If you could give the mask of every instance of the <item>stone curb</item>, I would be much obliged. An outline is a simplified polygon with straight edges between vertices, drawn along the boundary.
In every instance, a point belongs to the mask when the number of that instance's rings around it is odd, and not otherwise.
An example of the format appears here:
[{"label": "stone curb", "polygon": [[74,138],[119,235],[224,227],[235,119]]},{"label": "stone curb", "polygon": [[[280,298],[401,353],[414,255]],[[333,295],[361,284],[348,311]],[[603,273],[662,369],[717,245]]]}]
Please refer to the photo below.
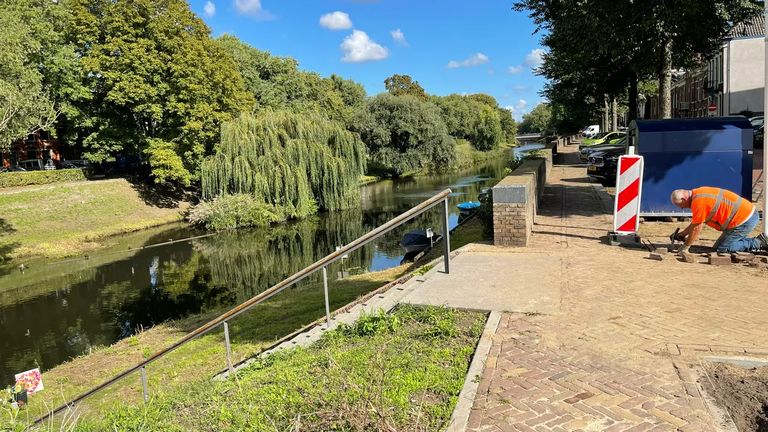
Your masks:
[{"label": "stone curb", "polygon": [[482,335],[476,349],[465,379],[463,387],[458,397],[457,403],[451,417],[447,432],[462,432],[466,430],[474,401],[487,360],[488,356],[501,316],[500,312],[496,311],[492,311],[489,315]]}]

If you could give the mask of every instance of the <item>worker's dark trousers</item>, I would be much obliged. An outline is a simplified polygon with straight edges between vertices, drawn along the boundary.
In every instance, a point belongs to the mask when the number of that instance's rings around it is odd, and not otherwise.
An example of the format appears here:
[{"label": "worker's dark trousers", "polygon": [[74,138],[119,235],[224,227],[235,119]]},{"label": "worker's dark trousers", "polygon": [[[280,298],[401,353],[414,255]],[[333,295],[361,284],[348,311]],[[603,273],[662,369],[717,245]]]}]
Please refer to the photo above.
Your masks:
[{"label": "worker's dark trousers", "polygon": [[724,231],[716,243],[718,252],[760,251],[761,244],[759,240],[755,238],[749,238],[747,237],[759,223],[759,216],[756,210],[749,219],[740,225],[732,229]]}]

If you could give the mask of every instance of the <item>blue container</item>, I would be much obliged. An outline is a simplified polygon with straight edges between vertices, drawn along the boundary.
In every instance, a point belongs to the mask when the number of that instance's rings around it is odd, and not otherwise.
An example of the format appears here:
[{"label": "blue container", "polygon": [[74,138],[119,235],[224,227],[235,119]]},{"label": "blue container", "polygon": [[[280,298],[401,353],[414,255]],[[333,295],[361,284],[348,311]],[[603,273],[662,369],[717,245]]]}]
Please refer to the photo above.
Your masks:
[{"label": "blue container", "polygon": [[710,186],[728,189],[751,200],[753,159],[753,130],[749,121],[743,117],[711,117],[707,118],[656,120],[636,120],[630,125],[629,144],[636,146],[636,153],[644,157],[644,172],[640,216],[679,216],[690,215],[690,210],[676,208],[669,200],[671,192],[676,189],[692,189],[702,186]]}]

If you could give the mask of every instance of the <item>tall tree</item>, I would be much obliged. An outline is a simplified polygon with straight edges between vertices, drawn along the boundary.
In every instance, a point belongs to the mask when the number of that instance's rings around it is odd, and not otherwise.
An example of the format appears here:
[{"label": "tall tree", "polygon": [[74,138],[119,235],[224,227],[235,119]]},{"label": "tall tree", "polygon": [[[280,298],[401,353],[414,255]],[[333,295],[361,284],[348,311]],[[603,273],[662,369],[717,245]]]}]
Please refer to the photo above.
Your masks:
[{"label": "tall tree", "polygon": [[519,128],[520,132],[527,133],[535,133],[548,134],[552,133],[552,110],[549,104],[544,103],[540,103],[530,112],[524,115]]},{"label": "tall tree", "polygon": [[12,141],[38,129],[49,129],[60,114],[70,112],[68,98],[83,92],[78,86],[75,72],[77,60],[73,47],[65,42],[63,29],[69,20],[68,9],[55,1],[5,0],[0,11],[0,66],[0,148],[6,151]]},{"label": "tall tree", "polygon": [[409,75],[403,75],[395,74],[385,79],[384,81],[386,90],[391,94],[395,96],[399,96],[408,95],[413,96],[419,99],[426,100],[427,96],[426,92],[418,82],[413,80]]},{"label": "tall tree", "polygon": [[129,0],[116,2],[109,0],[65,0],[74,16],[68,33],[81,61],[81,74],[89,95],[75,102],[80,113],[69,120],[86,150],[85,156],[94,162],[111,161],[119,154],[143,155],[148,161],[157,183],[186,185],[199,176],[200,163],[219,140],[219,126],[242,110],[249,110],[253,103],[231,57],[210,39],[209,30],[183,0]]},{"label": "tall tree", "polygon": [[439,109],[433,104],[409,95],[399,96],[383,93],[369,100],[366,105],[366,110],[359,115],[352,127],[354,131],[358,132],[368,148],[371,164],[375,167],[396,176],[409,172],[427,168],[439,170],[449,167],[455,158],[454,143],[440,115]]},{"label": "tall tree", "polygon": [[318,208],[326,210],[338,210],[359,205],[359,193],[358,182],[365,170],[366,162],[365,146],[356,134],[349,132],[342,126],[316,113],[301,114],[284,111],[275,112],[268,109],[257,115],[244,115],[222,126],[222,142],[215,155],[207,159],[203,166],[202,185],[204,198],[230,194],[248,194],[256,201],[278,207],[291,217],[303,217],[313,213]]}]

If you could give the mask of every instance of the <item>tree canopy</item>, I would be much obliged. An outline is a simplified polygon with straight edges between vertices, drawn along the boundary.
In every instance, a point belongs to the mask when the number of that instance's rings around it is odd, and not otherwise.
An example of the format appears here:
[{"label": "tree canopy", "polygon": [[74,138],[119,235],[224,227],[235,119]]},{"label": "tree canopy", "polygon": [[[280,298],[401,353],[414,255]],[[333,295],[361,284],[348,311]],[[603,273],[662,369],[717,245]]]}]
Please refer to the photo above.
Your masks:
[{"label": "tree canopy", "polygon": [[245,90],[244,83],[231,57],[210,39],[208,28],[189,8],[184,0],[138,0],[114,2],[107,0],[66,0],[72,14],[68,36],[80,59],[78,74],[88,91],[72,101],[78,112],[67,117],[67,126],[74,138],[82,143],[87,158],[94,162],[111,161],[119,154],[138,154],[148,158],[156,182],[189,185],[190,180],[198,177],[200,163],[218,140],[220,124],[253,104],[253,99]]},{"label": "tree canopy", "polygon": [[[628,90],[630,118],[636,118],[638,83],[652,77],[658,78],[663,117],[669,115],[670,76],[673,67],[688,68],[714,54],[732,25],[759,11],[761,3],[754,0],[718,0],[706,1],[664,0],[639,1],[633,0],[590,0],[579,2],[552,2],[548,0],[518,0],[515,5],[516,10],[528,11],[543,35],[542,42],[549,49],[544,57],[544,63],[539,72],[548,79],[544,92],[561,118],[571,120],[555,123],[563,125],[584,117],[584,104],[593,117],[602,106],[605,98],[615,98]],[[564,112],[572,109],[577,112]]]},{"label": "tree canopy", "polygon": [[409,75],[403,75],[395,74],[385,79],[384,81],[386,90],[391,94],[395,96],[401,96],[408,95],[413,96],[419,99],[426,100],[427,96],[426,92],[418,82],[413,80]]},{"label": "tree canopy", "polygon": [[524,115],[519,128],[520,133],[535,133],[548,134],[552,133],[552,110],[549,104],[544,103],[540,103],[530,112]]},{"label": "tree canopy", "polygon": [[277,208],[290,217],[304,217],[313,213],[318,208],[325,210],[338,210],[359,205],[359,190],[357,185],[366,168],[365,146],[356,135],[346,130],[343,126],[316,113],[296,113],[268,109],[256,115],[245,114],[223,125],[221,143],[214,155],[207,159],[203,165],[202,183],[203,197],[207,199],[230,194],[248,194],[256,200]]},{"label": "tree canopy", "polygon": [[396,176],[425,168],[444,169],[450,166],[455,157],[454,141],[450,135],[441,117],[439,109],[433,104],[409,95],[399,96],[384,93],[374,97],[367,102],[365,111],[361,112],[353,123],[352,129],[358,133],[367,146],[372,164],[381,169]]}]

